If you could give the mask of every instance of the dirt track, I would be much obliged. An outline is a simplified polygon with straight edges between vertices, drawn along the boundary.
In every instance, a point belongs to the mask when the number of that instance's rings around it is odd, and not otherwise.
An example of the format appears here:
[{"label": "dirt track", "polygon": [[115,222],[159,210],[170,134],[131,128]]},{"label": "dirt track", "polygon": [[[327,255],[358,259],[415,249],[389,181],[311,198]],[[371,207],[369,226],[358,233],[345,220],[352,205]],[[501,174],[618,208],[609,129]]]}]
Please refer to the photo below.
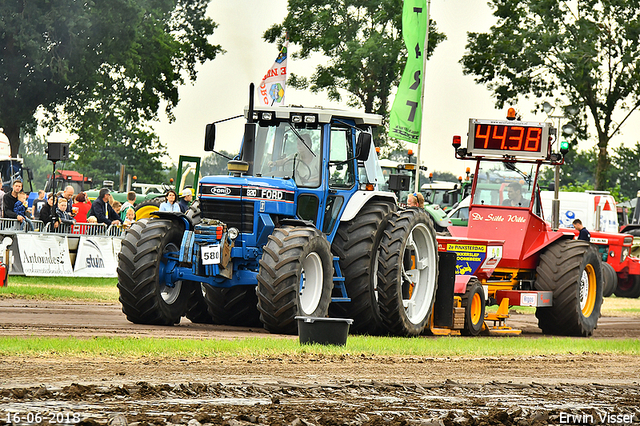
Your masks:
[{"label": "dirt track", "polygon": [[[27,359],[8,358],[0,364],[0,424],[7,422],[7,414],[19,416],[22,423],[40,412],[44,423],[73,423],[75,419],[91,425],[109,422],[113,425],[135,424],[229,424],[335,425],[456,424],[591,424],[625,420],[624,415],[640,417],[640,363],[638,357],[590,354],[526,357],[447,358],[362,356],[348,354],[340,356],[309,355],[290,357],[223,359],[219,357],[175,359],[145,357],[137,359],[36,357]],[[192,324],[187,320],[175,327],[155,327],[134,325],[126,321],[118,305],[50,302],[2,299],[0,303],[0,336],[150,336],[231,339],[253,336],[264,331],[220,326]],[[594,338],[640,338],[640,318],[602,317]],[[521,327],[533,346],[539,333],[533,315],[515,315],[510,325]],[[573,414],[583,416],[579,422],[571,422]]]}]

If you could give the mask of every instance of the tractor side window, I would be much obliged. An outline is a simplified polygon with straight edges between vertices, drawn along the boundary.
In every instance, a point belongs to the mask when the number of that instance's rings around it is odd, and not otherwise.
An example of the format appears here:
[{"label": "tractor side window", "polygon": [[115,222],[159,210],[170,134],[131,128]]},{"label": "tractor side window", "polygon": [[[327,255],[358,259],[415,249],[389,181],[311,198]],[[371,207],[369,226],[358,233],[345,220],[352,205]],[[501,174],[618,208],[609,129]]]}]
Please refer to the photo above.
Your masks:
[{"label": "tractor side window", "polygon": [[318,197],[314,195],[310,194],[303,194],[298,197],[297,210],[297,214],[299,218],[305,220],[310,221],[317,225],[317,218],[319,203]]},{"label": "tractor side window", "polygon": [[333,195],[328,197],[325,209],[325,213],[323,227],[323,232],[329,234],[333,228],[338,217],[340,211],[344,202],[343,197]]},{"label": "tractor side window", "polygon": [[467,207],[463,207],[458,210],[451,215],[451,218],[461,219],[466,220],[468,220],[469,216],[469,208]]},{"label": "tractor side window", "polygon": [[329,165],[329,186],[335,188],[351,188],[355,183],[354,162],[348,159],[353,158],[351,139],[351,131],[347,128],[333,127],[331,131],[331,141]]}]

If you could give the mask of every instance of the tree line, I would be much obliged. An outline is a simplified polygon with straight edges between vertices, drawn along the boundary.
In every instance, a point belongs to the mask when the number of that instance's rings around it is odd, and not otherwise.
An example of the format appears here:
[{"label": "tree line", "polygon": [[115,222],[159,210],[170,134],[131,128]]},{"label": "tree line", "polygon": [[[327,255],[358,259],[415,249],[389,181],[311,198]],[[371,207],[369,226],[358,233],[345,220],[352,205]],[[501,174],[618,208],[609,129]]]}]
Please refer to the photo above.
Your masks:
[{"label": "tree line", "polygon": [[[97,180],[115,176],[121,163],[148,166],[136,174],[147,181],[163,179],[161,163],[166,148],[151,129],[162,104],[169,118],[178,102],[178,87],[196,78],[196,65],[211,61],[224,52],[222,46],[208,42],[218,24],[206,16],[208,0],[184,0],[96,1],[52,0],[44,3],[0,2],[0,122],[17,153],[22,136],[33,134],[38,124],[50,129],[66,129],[77,137],[72,145],[74,168]],[[567,157],[568,169],[563,174],[564,183],[585,182],[583,174],[590,174],[595,189],[606,189],[619,183],[622,189],[637,184],[638,146],[611,151],[609,144],[640,107],[640,1],[591,0],[576,2],[528,0],[489,0],[496,22],[487,33],[469,32],[465,53],[460,61],[464,72],[492,92],[498,109],[526,98],[537,100],[535,112],[541,112],[544,98],[557,104],[576,107],[577,112],[555,111],[569,118],[577,130],[569,139],[575,151],[582,140],[597,139],[596,151],[575,152]],[[328,98],[387,117],[390,99],[399,81],[407,53],[402,38],[402,0],[361,1],[357,0],[289,0],[287,17],[264,32],[264,40],[281,44],[288,34],[293,58],[305,59],[318,52],[327,58],[310,76],[290,75],[289,86],[327,94]],[[428,57],[446,37],[431,19],[428,46]],[[376,136],[376,142],[391,153],[399,144],[386,140],[384,128]],[[37,152],[36,142],[21,149],[26,156]],[[631,194],[630,188],[621,192]]]}]

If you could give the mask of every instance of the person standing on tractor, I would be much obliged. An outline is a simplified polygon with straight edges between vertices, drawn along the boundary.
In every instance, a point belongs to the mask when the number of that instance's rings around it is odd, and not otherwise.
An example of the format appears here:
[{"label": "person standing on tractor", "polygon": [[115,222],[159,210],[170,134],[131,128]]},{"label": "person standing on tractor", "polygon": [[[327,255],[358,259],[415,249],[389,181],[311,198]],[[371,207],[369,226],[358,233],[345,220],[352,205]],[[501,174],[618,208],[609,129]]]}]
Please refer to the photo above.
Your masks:
[{"label": "person standing on tractor", "polygon": [[528,202],[522,196],[522,189],[520,184],[516,182],[511,182],[507,187],[508,198],[503,201],[502,205],[512,207],[528,207]]},{"label": "person standing on tractor", "polygon": [[590,233],[583,225],[580,219],[575,219],[573,222],[574,228],[579,231],[579,235],[577,237],[578,240],[582,240],[588,242],[590,242]]},{"label": "person standing on tractor", "polygon": [[179,206],[182,213],[186,213],[189,209],[193,196],[193,194],[190,188],[184,188],[181,193],[180,197]]}]

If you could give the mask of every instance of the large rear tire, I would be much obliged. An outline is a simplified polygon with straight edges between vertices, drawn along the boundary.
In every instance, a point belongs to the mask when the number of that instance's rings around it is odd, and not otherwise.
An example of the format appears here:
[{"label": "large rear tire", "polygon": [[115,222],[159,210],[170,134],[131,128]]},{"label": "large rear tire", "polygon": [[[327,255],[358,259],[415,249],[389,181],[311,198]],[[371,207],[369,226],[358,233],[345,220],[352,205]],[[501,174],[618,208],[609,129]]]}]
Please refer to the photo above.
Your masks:
[{"label": "large rear tire", "polygon": [[135,206],[136,220],[138,220],[151,217],[151,213],[159,210],[160,205],[165,201],[166,197],[162,196],[160,196],[147,200]]},{"label": "large rear tire", "polygon": [[391,214],[380,247],[378,274],[378,292],[381,317],[387,333],[405,336],[415,336],[421,334],[427,326],[432,310],[437,287],[438,271],[438,254],[434,228],[430,219],[424,211],[416,209],[408,209]]},{"label": "large rear tire", "polygon": [[603,289],[603,297],[608,297],[612,295],[616,289],[618,285],[618,279],[617,274],[613,267],[609,264],[605,262],[602,263],[603,269],[603,282],[604,280]]},{"label": "large rear tire", "polygon": [[640,276],[629,275],[627,279],[623,280],[619,280],[617,287],[614,292],[617,297],[630,298],[636,298],[640,297]]},{"label": "large rear tire", "polygon": [[288,227],[276,228],[269,237],[267,243],[263,248],[263,254],[257,279],[258,308],[264,328],[273,333],[297,334],[296,316],[326,317],[333,287],[333,269],[331,249],[324,235],[314,227]]},{"label": "large rear tire", "polygon": [[482,331],[484,322],[486,300],[485,302],[485,294],[482,285],[476,278],[473,278],[468,282],[465,294],[462,297],[462,307],[465,308],[465,324],[462,333],[466,335],[476,336]]},{"label": "large rear tire", "polygon": [[122,240],[122,247],[118,257],[118,286],[123,312],[129,321],[140,324],[171,325],[178,323],[186,311],[187,301],[193,290],[193,283],[188,281],[165,282],[166,273],[179,264],[170,254],[178,252],[184,230],[171,221],[159,219],[135,221]]},{"label": "large rear tire", "polygon": [[235,326],[252,327],[262,327],[257,306],[256,286],[235,286],[227,288],[218,288],[205,285],[205,298],[208,308],[208,312],[215,324],[223,324]]},{"label": "large rear tire", "polygon": [[541,254],[537,271],[536,290],[553,291],[553,307],[540,307],[535,310],[538,323],[544,334],[575,336],[590,336],[596,327],[599,318],[602,301],[603,287],[601,258],[596,249],[590,246],[587,242],[575,240],[562,240],[553,244]]},{"label": "large rear tire", "polygon": [[389,214],[397,209],[394,204],[381,201],[374,201],[365,205],[354,219],[340,224],[332,245],[332,251],[339,259],[339,263],[342,273],[345,278],[345,285],[351,302],[331,303],[329,311],[332,317],[350,318],[354,320],[349,331],[355,333],[376,335],[384,330],[378,304],[377,286],[378,254],[379,247],[387,222]]}]

